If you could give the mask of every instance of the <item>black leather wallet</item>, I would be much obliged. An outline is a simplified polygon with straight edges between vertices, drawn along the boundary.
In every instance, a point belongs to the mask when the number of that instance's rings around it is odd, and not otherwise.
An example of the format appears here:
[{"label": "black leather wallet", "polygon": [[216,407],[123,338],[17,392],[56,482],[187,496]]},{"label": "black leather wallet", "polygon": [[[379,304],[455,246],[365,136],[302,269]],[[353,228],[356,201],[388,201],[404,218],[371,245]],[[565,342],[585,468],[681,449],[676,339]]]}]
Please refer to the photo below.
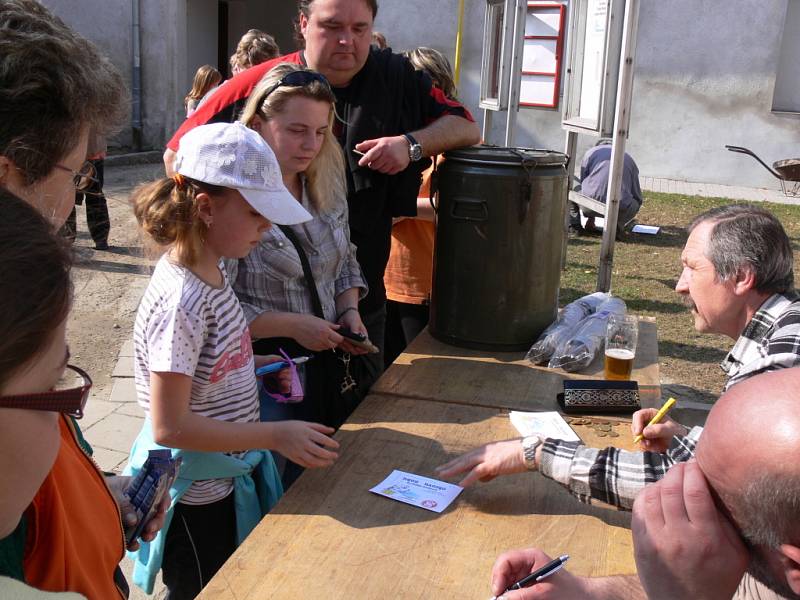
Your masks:
[{"label": "black leather wallet", "polygon": [[564,380],[564,392],[557,395],[557,400],[564,413],[632,413],[641,408],[637,381],[583,380]]}]

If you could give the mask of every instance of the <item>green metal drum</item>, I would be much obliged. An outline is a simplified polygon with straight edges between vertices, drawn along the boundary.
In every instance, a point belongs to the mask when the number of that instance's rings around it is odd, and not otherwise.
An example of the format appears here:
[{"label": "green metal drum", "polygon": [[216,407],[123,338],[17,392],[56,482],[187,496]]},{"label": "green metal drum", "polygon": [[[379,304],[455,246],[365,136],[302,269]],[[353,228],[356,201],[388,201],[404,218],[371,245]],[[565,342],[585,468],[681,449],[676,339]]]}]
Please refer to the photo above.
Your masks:
[{"label": "green metal drum", "polygon": [[566,169],[567,157],[562,153],[544,150],[478,146],[448,152],[438,171],[435,184],[438,191],[437,224],[429,330],[436,339],[458,346],[505,351],[527,350],[537,337],[556,318],[560,278],[564,219],[568,190]]}]

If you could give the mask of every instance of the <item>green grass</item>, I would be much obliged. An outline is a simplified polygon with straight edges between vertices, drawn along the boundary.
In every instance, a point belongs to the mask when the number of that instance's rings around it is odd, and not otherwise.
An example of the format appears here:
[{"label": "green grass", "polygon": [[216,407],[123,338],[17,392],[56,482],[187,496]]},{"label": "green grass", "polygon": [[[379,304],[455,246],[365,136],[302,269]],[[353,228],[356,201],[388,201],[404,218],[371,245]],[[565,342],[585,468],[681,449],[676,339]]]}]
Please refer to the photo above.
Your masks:
[{"label": "green grass", "polygon": [[[680,254],[686,240],[685,228],[696,215],[712,207],[736,202],[725,198],[706,198],[647,192],[643,206],[637,218],[638,223],[661,226],[661,231],[655,236],[632,234],[626,241],[615,244],[612,283],[612,293],[626,301],[629,312],[656,318],[659,340],[660,373],[662,382],[685,385],[697,391],[701,397],[718,396],[726,379],[718,365],[733,345],[733,341],[724,336],[700,334],[695,331],[692,317],[674,290],[680,271]],[[585,294],[595,291],[601,241],[599,237],[580,237],[569,241],[566,270],[562,273],[560,301],[563,305]],[[780,219],[796,251],[800,246],[800,206],[764,203],[765,207]],[[795,258],[795,272],[800,272]]]}]

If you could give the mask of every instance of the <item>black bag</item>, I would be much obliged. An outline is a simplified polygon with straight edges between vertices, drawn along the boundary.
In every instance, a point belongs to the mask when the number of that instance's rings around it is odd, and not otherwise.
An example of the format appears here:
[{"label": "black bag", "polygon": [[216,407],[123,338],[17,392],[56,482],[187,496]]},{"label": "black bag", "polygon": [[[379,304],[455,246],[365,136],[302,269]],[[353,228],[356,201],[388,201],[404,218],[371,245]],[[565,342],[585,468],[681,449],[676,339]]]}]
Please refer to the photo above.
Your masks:
[{"label": "black bag", "polygon": [[[303,402],[285,405],[285,409],[291,413],[291,418],[318,422],[338,429],[366,396],[372,383],[378,376],[371,363],[360,356],[352,355],[337,349],[314,352],[303,347],[296,340],[289,338],[263,338],[253,342],[253,351],[257,354],[277,354],[280,347],[290,356],[313,355],[314,359],[304,364],[306,376]],[[299,256],[311,298],[315,316],[325,319],[321,303],[307,256],[300,242],[289,226],[278,225],[294,246]]]}]

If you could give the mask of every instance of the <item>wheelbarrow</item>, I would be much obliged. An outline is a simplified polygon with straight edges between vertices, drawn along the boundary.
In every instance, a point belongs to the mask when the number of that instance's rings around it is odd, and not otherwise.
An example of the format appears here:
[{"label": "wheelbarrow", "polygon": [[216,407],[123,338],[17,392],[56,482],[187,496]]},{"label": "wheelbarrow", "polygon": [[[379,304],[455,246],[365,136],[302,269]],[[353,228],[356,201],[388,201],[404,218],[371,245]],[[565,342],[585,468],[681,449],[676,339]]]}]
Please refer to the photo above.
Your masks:
[{"label": "wheelbarrow", "polygon": [[747,148],[736,146],[726,145],[725,147],[730,151],[745,154],[751,156],[767,169],[773,176],[780,180],[782,190],[785,196],[794,197],[800,196],[800,158],[789,159],[785,159],[774,162],[771,168],[753,152]]}]

